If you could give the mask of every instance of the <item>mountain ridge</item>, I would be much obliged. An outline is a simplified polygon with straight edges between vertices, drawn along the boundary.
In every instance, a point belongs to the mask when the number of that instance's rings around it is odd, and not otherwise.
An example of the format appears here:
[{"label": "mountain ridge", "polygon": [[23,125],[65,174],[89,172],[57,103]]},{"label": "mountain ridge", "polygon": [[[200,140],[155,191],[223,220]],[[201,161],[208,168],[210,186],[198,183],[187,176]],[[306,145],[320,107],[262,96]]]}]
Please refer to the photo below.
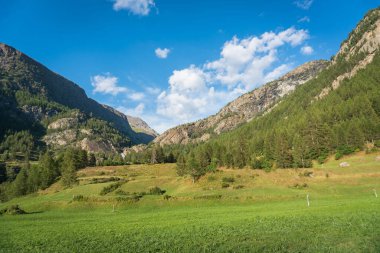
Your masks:
[{"label": "mountain ridge", "polygon": [[[1,127],[0,132],[2,136],[8,131],[19,130],[15,122],[24,120],[30,122],[21,128],[30,130],[32,125],[37,127],[40,133],[38,138],[43,136],[48,129],[46,125],[52,120],[66,113],[68,118],[77,117],[77,121],[85,124],[92,118],[97,118],[105,123],[96,122],[99,124],[108,124],[110,128],[114,128],[122,138],[126,138],[122,145],[130,145],[150,142],[155,136],[145,132],[136,133],[131,127],[126,116],[121,113],[100,104],[87,96],[85,92],[80,86],[58,74],[50,70],[42,64],[36,61],[20,51],[3,43],[0,43],[0,74],[2,105],[2,113],[9,121],[6,125]],[[73,110],[77,110],[82,114],[72,113],[68,112]],[[77,133],[76,137],[70,138],[73,140],[77,138]],[[104,139],[105,143],[110,140]],[[74,133],[77,130],[72,129]],[[60,136],[64,138],[65,134]],[[119,145],[115,142],[113,145]]]},{"label": "mountain ridge", "polygon": [[152,141],[161,145],[180,144],[186,144],[194,142],[198,142],[207,141],[213,135],[217,135],[229,131],[259,115],[274,106],[278,100],[291,92],[298,86],[315,77],[318,73],[329,65],[329,61],[323,60],[316,60],[301,65],[276,80],[267,83],[249,92],[242,95],[229,103],[225,106],[216,114],[200,120],[175,127],[166,131]]}]

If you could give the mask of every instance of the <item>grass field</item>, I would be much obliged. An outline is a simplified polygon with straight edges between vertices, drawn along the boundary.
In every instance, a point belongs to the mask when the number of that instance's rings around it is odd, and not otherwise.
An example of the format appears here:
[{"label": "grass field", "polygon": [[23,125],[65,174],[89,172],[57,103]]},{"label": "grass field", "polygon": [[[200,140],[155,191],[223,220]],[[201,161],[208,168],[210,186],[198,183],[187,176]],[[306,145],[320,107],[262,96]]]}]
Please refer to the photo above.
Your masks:
[{"label": "grass field", "polygon": [[[176,176],[175,165],[171,164],[89,168],[79,171],[80,184],[70,189],[63,189],[58,183],[44,191],[8,202],[0,204],[0,209],[17,203],[30,214],[20,215],[4,215],[0,217],[0,252],[380,252],[380,163],[377,159],[380,154],[370,154],[358,153],[352,156],[336,161],[332,159],[322,166],[316,164],[314,169],[280,170],[269,172],[247,169],[222,169],[218,172],[204,176],[199,182],[193,184],[190,178],[183,178]],[[104,195],[99,194],[103,188],[116,182],[98,183],[90,183],[93,178],[117,177],[128,180],[119,189]],[[137,201],[129,201],[134,192],[148,192],[154,185],[166,190],[165,195],[144,195]],[[338,164],[345,161],[351,165],[341,169]],[[308,193],[310,197],[310,207],[307,206],[306,197]],[[79,195],[84,197],[78,201],[72,199]],[[374,190],[378,190],[379,196],[376,199]]]}]

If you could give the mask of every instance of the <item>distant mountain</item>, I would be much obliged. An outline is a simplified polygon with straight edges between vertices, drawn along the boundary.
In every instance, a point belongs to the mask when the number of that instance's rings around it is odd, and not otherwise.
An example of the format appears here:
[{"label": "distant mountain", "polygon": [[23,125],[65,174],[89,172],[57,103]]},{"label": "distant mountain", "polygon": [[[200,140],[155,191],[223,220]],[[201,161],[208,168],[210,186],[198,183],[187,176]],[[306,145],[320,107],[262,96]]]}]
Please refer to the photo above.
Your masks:
[{"label": "distant mountain", "polygon": [[113,112],[122,118],[126,120],[127,120],[133,131],[134,131],[137,133],[144,133],[150,136],[157,137],[159,134],[153,129],[144,121],[141,118],[128,115],[126,115],[109,106],[105,105],[103,105],[105,108]]},{"label": "distant mountain", "polygon": [[146,132],[142,131],[137,132],[132,129],[125,115],[107,106],[102,105],[87,97],[83,89],[76,84],[53,72],[44,66],[17,50],[7,45],[0,43],[0,115],[2,123],[0,127],[0,140],[5,134],[28,129],[36,138],[40,139],[53,148],[61,148],[67,146],[76,146],[95,152],[105,152],[120,151],[124,148],[132,145],[150,142],[156,135],[150,131]]},{"label": "distant mountain", "polygon": [[140,132],[148,134],[152,136],[157,137],[159,134],[153,129],[144,121],[140,118],[127,115],[127,118],[130,125],[135,132]]},{"label": "distant mountain", "polygon": [[178,126],[168,130],[156,138],[154,142],[161,145],[178,144],[185,144],[195,142],[205,141],[216,135],[221,133],[230,131],[242,124],[265,112],[274,106],[279,100],[293,91],[297,87],[305,83],[316,76],[329,65],[329,61],[321,60],[305,63],[277,80],[270,82],[252,91],[241,96],[221,109],[217,114],[196,122]]}]

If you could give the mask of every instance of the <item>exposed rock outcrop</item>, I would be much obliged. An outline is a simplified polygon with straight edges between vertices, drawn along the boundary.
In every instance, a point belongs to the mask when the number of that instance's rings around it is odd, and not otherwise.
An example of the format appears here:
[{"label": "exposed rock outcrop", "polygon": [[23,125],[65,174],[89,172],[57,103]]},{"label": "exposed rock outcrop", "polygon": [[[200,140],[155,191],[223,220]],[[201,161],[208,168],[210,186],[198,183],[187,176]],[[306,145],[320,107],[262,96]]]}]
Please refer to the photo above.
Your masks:
[{"label": "exposed rock outcrop", "polygon": [[322,98],[328,95],[330,91],[338,89],[342,81],[347,78],[351,78],[356,75],[359,70],[363,69],[372,62],[376,52],[380,49],[380,10],[376,9],[369,12],[364,19],[360,21],[356,28],[351,33],[348,39],[342,43],[341,47],[337,54],[333,59],[332,64],[336,64],[339,58],[345,58],[345,60],[350,60],[351,57],[356,56],[361,53],[365,53],[365,58],[360,61],[349,71],[339,76],[333,81],[331,85],[323,89],[320,94],[316,98],[317,100]]},{"label": "exposed rock outcrop", "polygon": [[306,63],[297,68],[280,78],[241,96],[224,107],[216,114],[205,119],[192,123],[179,126],[168,130],[153,141],[161,145],[174,144],[186,144],[192,142],[206,141],[213,135],[217,135],[224,132],[229,131],[248,121],[264,112],[277,103],[280,99],[294,90],[298,86],[308,81],[316,76],[321,71],[329,65],[329,61],[319,60]]}]

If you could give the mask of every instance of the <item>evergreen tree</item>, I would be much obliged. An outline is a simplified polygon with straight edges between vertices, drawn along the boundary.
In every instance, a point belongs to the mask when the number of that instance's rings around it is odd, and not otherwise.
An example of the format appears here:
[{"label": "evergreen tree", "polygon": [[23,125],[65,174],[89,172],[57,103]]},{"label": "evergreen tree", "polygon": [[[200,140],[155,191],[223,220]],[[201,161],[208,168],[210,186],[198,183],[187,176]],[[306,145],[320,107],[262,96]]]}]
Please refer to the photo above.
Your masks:
[{"label": "evergreen tree", "polygon": [[186,170],[191,177],[192,177],[193,183],[199,179],[200,177],[206,173],[205,168],[200,166],[200,165],[195,156],[193,152],[190,152],[188,160],[186,164]]},{"label": "evergreen tree", "polygon": [[27,174],[27,192],[30,193],[38,191],[40,187],[41,183],[41,176],[39,168],[40,167],[32,166],[29,170]]},{"label": "evergreen tree", "polygon": [[0,184],[6,181],[7,179],[6,164],[1,162],[0,163]]},{"label": "evergreen tree", "polygon": [[13,188],[13,192],[14,196],[21,196],[26,194],[28,189],[27,186],[27,170],[24,166],[17,175],[16,178],[12,184]]},{"label": "evergreen tree", "polygon": [[83,150],[79,149],[81,150],[76,150],[77,156],[77,163],[76,167],[77,169],[82,168],[83,168],[87,167],[88,163],[88,158],[87,151],[85,150]]},{"label": "evergreen tree", "polygon": [[183,175],[187,174],[187,170],[186,161],[185,155],[182,153],[181,153],[178,158],[177,161],[176,166],[177,164],[177,173],[179,176],[183,176]]},{"label": "evergreen tree", "polygon": [[41,178],[41,189],[45,189],[51,185],[56,179],[59,175],[59,170],[56,162],[55,161],[51,152],[47,151],[40,158],[39,162]]},{"label": "evergreen tree", "polygon": [[88,161],[88,166],[92,167],[96,166],[96,158],[94,153],[90,153]]},{"label": "evergreen tree", "polygon": [[63,160],[61,171],[62,184],[66,187],[69,187],[77,183],[77,177],[76,173],[77,167],[77,160],[76,155],[74,150],[69,148],[65,151],[64,155]]}]

